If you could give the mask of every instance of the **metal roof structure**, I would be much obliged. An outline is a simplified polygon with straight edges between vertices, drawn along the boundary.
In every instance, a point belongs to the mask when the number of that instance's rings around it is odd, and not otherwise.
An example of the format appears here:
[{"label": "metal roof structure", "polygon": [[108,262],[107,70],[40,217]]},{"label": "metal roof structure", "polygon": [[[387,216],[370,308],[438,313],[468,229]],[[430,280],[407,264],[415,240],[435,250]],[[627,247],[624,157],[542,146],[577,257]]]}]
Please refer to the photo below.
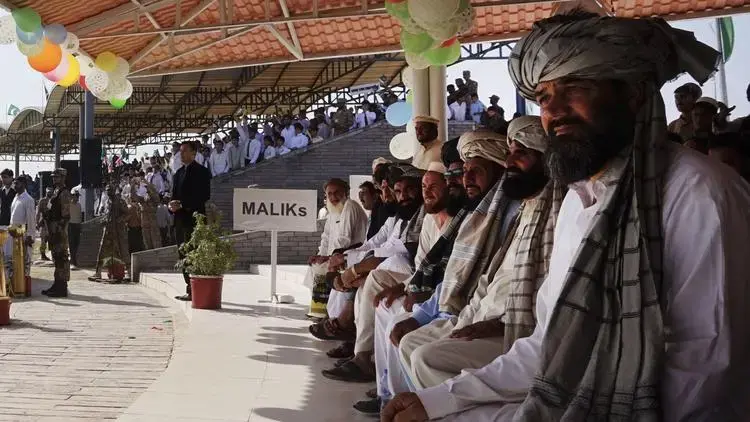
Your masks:
[{"label": "metal roof structure", "polygon": [[[131,65],[130,78],[136,89],[124,110],[114,110],[108,104],[98,103],[95,112],[95,133],[111,145],[132,145],[146,140],[163,143],[190,134],[203,132],[217,121],[227,121],[240,108],[253,115],[305,109],[340,97],[352,101],[345,89],[358,84],[376,83],[384,75],[388,85],[398,83],[405,64],[400,52],[398,23],[386,14],[383,1],[375,0],[90,0],[83,2],[64,0],[0,0],[0,6],[10,9],[28,6],[38,11],[46,23],[62,23],[81,39],[81,51],[93,57],[104,51],[111,51],[127,59]],[[526,0],[471,0],[477,16],[472,33],[462,35],[463,58],[507,58],[508,42],[524,34],[535,21],[549,16],[560,6],[583,2],[592,4],[609,14],[628,17],[661,16],[671,20],[725,15],[750,11],[750,0],[567,0],[548,1]],[[84,95],[78,86],[67,90],[57,86],[50,95],[45,111],[26,109],[14,119],[5,135],[0,134],[0,155],[21,151],[28,155],[52,153],[49,131],[55,127],[61,139],[63,153],[73,153],[77,150],[80,107]]]}]

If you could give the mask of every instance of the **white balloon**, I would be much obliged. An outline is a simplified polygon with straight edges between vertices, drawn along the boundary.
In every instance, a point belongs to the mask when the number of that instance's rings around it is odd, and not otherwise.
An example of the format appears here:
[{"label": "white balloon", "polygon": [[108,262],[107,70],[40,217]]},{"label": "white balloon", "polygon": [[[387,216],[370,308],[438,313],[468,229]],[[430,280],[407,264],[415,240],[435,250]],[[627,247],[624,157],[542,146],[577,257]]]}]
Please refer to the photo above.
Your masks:
[{"label": "white balloon", "polygon": [[418,24],[425,29],[432,26],[438,26],[454,17],[458,11],[461,0],[408,0],[408,8],[410,17]]},{"label": "white balloon", "polygon": [[414,69],[410,66],[408,66],[402,71],[401,78],[403,83],[406,88],[412,88],[411,84],[413,80],[413,73]]},{"label": "white balloon", "polygon": [[0,18],[0,45],[9,45],[15,43],[17,40],[16,24],[12,15],[8,15]]},{"label": "white balloon", "polygon": [[125,98],[124,95],[127,89],[126,78],[116,77],[111,72],[108,77],[110,77],[108,86],[107,91],[111,97],[118,98]]},{"label": "white balloon", "polygon": [[76,57],[78,59],[80,67],[80,74],[84,76],[88,76],[94,69],[95,71],[95,66],[93,60],[87,56],[81,54]]},{"label": "white balloon", "polygon": [[68,32],[65,40],[62,45],[63,50],[73,53],[78,51],[80,44],[79,38],[75,34]]},{"label": "white balloon", "polygon": [[109,84],[109,77],[106,72],[102,71],[101,69],[95,68],[86,76],[85,81],[87,86],[94,96],[100,99],[104,100],[108,99],[105,96],[107,88]]},{"label": "white balloon", "polygon": [[42,52],[44,46],[42,41],[35,44],[26,44],[17,39],[17,47],[22,54],[28,57],[37,55]]},{"label": "white balloon", "polygon": [[409,52],[405,52],[405,58],[408,65],[414,69],[425,69],[429,67],[430,63],[420,54],[416,54]]},{"label": "white balloon", "polygon": [[132,96],[133,92],[133,86],[132,84],[129,80],[125,79],[126,87],[122,97],[123,98],[127,100],[128,99]]},{"label": "white balloon", "polygon": [[395,135],[390,142],[389,147],[390,152],[393,157],[400,160],[404,160],[413,157],[416,140],[414,139],[414,135],[407,133],[400,133]]},{"label": "white balloon", "polygon": [[110,74],[115,77],[120,78],[124,78],[128,75],[130,71],[130,67],[129,63],[125,59],[121,57],[117,57],[117,63],[115,68]]}]

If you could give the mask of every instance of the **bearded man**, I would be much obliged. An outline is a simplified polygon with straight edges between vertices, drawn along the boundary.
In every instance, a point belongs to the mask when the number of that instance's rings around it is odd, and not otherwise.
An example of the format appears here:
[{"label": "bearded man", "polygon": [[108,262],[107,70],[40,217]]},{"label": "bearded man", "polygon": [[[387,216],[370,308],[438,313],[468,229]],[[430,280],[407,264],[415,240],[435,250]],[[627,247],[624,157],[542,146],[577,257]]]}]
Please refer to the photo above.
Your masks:
[{"label": "bearded man", "polygon": [[416,137],[419,144],[416,146],[412,163],[416,168],[425,169],[433,162],[440,161],[441,148],[442,144],[442,140],[438,139],[439,133],[438,129],[439,119],[428,116],[418,116],[414,118]]},{"label": "bearded man", "polygon": [[703,83],[714,71],[720,55],[687,32],[671,28],[663,20],[604,17],[579,12],[540,21],[517,43],[509,62],[510,74],[521,95],[540,104],[543,125],[551,140],[545,158],[551,179],[570,186],[558,217],[548,275],[536,298],[537,325],[531,336],[518,339],[509,351],[481,369],[466,372],[437,386],[393,399],[381,420],[511,421],[606,420],[671,421],[698,420],[744,421],[750,409],[748,377],[750,370],[750,330],[746,324],[750,295],[747,279],[750,268],[744,246],[750,235],[750,187],[700,154],[667,141],[667,128],[660,86],[684,72]]}]

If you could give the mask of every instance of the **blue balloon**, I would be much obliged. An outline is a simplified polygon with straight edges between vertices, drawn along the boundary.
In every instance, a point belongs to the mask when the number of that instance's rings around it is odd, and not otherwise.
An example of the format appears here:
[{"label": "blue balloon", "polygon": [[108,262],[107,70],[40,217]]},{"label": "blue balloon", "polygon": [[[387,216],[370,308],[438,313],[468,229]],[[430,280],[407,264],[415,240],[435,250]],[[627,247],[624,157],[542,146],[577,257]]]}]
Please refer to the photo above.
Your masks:
[{"label": "blue balloon", "polygon": [[43,36],[43,31],[41,27],[36,32],[26,32],[20,29],[20,27],[16,27],[17,37],[18,35],[18,40],[24,44],[31,45],[37,44],[41,40]]},{"label": "blue balloon", "polygon": [[412,116],[412,105],[404,101],[399,101],[389,106],[386,112],[386,118],[387,122],[393,126],[403,126],[407,124],[410,120]]},{"label": "blue balloon", "polygon": [[67,31],[63,25],[59,24],[51,24],[44,27],[44,34],[49,41],[55,44],[59,45],[64,43],[66,39],[67,35]]}]

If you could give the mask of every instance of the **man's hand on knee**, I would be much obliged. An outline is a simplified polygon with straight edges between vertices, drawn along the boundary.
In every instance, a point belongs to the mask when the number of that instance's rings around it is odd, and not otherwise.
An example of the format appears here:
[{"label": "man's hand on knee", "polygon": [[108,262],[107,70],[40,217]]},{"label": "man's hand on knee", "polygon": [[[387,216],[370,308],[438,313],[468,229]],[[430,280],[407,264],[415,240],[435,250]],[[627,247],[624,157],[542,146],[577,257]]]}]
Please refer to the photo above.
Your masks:
[{"label": "man's hand on knee", "polygon": [[409,392],[410,393],[400,393],[395,396],[382,411],[381,416],[381,422],[421,422],[429,420],[427,413],[417,394]]},{"label": "man's hand on knee", "polygon": [[420,326],[417,320],[413,318],[409,318],[395,324],[390,334],[391,341],[394,346],[398,347],[402,338],[409,333],[419,328]]},{"label": "man's hand on knee", "polygon": [[388,308],[390,308],[395,300],[407,294],[406,293],[403,284],[399,284],[394,286],[389,287],[383,290],[375,296],[373,304],[376,308],[384,298],[386,300],[385,305]]}]

